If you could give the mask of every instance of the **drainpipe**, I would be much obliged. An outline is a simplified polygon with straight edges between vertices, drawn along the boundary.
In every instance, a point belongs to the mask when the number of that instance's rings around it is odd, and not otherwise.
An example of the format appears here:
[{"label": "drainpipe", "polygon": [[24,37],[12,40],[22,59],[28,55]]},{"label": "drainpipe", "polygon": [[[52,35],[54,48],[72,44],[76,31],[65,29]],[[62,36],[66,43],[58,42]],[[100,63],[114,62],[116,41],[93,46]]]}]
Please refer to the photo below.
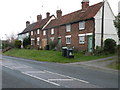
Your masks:
[{"label": "drainpipe", "polygon": [[104,7],[105,1],[103,0],[104,3],[102,9],[102,17],[101,30],[101,48],[103,48],[103,44],[104,32]]}]

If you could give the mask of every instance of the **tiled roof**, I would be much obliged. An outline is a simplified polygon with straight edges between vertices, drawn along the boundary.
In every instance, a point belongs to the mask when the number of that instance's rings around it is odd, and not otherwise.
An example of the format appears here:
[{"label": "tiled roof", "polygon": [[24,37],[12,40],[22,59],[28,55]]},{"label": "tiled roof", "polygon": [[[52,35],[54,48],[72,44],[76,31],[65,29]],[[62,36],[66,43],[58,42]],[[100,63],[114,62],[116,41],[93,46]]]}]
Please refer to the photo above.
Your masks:
[{"label": "tiled roof", "polygon": [[90,6],[85,10],[83,11],[84,10],[79,10],[69,14],[63,16],[57,19],[52,20],[47,26],[45,29],[51,28],[54,27],[66,24],[72,23],[77,21],[89,19],[94,17],[103,5],[103,2],[99,2],[101,3],[98,3],[94,5]]},{"label": "tiled roof", "polygon": [[22,31],[24,32],[17,34],[20,35],[31,31],[36,24],[36,22],[31,24]]},{"label": "tiled roof", "polygon": [[33,30],[40,28],[40,29],[44,27],[44,26],[49,20],[53,15],[48,18],[42,19],[41,21],[37,22],[38,23],[34,26]]}]

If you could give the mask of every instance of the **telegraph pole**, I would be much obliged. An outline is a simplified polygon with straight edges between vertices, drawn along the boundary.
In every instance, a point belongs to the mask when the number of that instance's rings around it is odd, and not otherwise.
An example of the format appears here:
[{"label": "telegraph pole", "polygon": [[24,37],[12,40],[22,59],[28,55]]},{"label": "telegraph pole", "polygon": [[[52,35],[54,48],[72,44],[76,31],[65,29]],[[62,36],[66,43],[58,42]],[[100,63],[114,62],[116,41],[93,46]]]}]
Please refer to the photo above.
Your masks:
[{"label": "telegraph pole", "polygon": [[103,4],[102,11],[102,16],[101,29],[101,48],[103,48],[103,44],[104,32],[104,7],[105,1],[103,0]]}]

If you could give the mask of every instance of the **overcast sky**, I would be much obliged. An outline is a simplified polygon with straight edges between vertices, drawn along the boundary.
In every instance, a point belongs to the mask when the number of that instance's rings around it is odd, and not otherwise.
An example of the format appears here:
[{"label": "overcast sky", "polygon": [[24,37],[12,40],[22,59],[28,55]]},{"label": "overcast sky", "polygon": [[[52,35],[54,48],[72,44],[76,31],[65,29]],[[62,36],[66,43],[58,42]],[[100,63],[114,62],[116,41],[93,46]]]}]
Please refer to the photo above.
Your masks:
[{"label": "overcast sky", "polygon": [[[36,22],[36,17],[38,14],[42,14],[42,17],[45,18],[46,16],[46,12],[50,12],[51,16],[52,14],[56,15],[56,11],[57,9],[61,9],[63,13],[63,15],[67,14],[71,12],[73,12],[77,10],[81,9],[81,1],[83,0],[0,0],[0,38],[5,37],[5,34],[10,35],[13,33],[16,34],[22,32],[26,26],[25,22],[28,21],[32,22]],[[120,0],[108,0],[108,2],[109,2],[114,14],[117,15],[118,9],[118,1],[120,1]],[[100,2],[104,0],[88,0],[90,1],[90,5],[92,5]]]}]

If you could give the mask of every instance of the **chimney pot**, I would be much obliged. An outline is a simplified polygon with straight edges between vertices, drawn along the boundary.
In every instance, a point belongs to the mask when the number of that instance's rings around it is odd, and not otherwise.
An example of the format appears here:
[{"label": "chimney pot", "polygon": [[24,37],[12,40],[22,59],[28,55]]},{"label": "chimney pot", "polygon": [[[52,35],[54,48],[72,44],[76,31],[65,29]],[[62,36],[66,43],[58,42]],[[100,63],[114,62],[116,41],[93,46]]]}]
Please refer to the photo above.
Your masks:
[{"label": "chimney pot", "polygon": [[37,22],[38,22],[42,20],[42,15],[40,14],[41,15],[37,15]]},{"label": "chimney pot", "polygon": [[62,11],[61,10],[57,10],[56,12],[57,16],[57,18],[60,18],[62,15]]},{"label": "chimney pot", "polygon": [[84,0],[80,3],[82,3],[82,9],[87,9],[85,8],[89,7],[89,0]]},{"label": "chimney pot", "polygon": [[46,14],[46,18],[49,18],[50,17],[50,13],[48,11]]},{"label": "chimney pot", "polygon": [[26,27],[28,27],[30,25],[30,21],[26,21]]}]

